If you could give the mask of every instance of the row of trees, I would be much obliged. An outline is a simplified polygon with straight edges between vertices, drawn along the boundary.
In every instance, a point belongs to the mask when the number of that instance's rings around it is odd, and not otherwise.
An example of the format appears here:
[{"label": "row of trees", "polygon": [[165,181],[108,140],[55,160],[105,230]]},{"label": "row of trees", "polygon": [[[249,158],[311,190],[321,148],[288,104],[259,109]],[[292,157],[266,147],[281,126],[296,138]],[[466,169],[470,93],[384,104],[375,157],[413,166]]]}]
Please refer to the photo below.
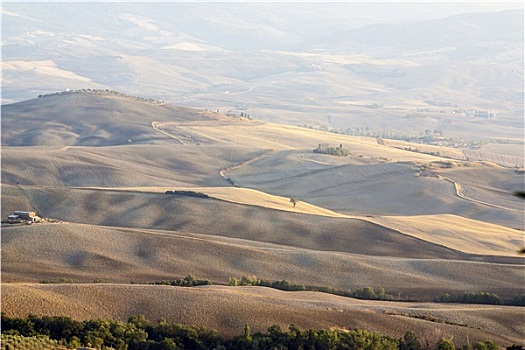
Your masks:
[{"label": "row of trees", "polygon": [[[386,293],[384,288],[365,287],[361,289],[351,290],[338,289],[333,287],[313,286],[306,286],[303,284],[295,284],[285,280],[278,281],[260,280],[255,275],[243,276],[240,280],[231,276],[228,283],[232,286],[260,286],[273,288],[286,291],[313,291],[366,300],[395,300],[394,296]],[[525,294],[517,295],[510,299],[501,299],[497,294],[485,292],[465,292],[461,294],[447,294],[433,300],[436,302],[453,303],[474,304],[504,305],[517,306],[525,306]]]},{"label": "row of trees", "polygon": [[[272,281],[258,278],[254,275],[245,275],[240,278],[230,277],[227,283],[231,286],[257,286],[273,288],[285,291],[313,291],[360,299],[371,300],[399,300],[400,296],[395,297],[391,294],[387,294],[384,288],[380,287],[376,289],[372,287],[366,287],[354,290],[346,289],[339,289],[327,286],[314,286],[294,283],[286,280],[282,280]],[[497,294],[486,292],[463,292],[465,293],[448,294],[435,298],[433,302],[475,304],[503,305],[516,306],[525,306],[525,294],[520,294],[508,299],[502,299]],[[178,286],[181,287],[191,287],[205,285],[212,285],[211,281],[207,279],[197,279],[194,274],[188,274],[185,278],[150,282],[145,284]],[[40,283],[74,283],[73,280],[62,278],[58,280],[41,280]],[[96,278],[93,283],[106,283],[106,279]],[[138,282],[132,282],[133,285]],[[404,301],[408,301],[405,297]]]},{"label": "row of trees", "polygon": [[372,137],[406,141],[417,140],[431,141],[434,137],[442,137],[444,133],[440,130],[436,130],[424,129],[426,131],[409,134],[397,131],[384,129],[382,130],[372,130],[367,127],[346,128],[346,129],[338,128],[340,129],[330,128],[324,124],[318,127],[310,126],[305,124],[298,126],[310,129],[315,129],[338,134],[358,136]]},{"label": "row of trees", "polygon": [[184,287],[191,287],[203,285],[210,285],[212,284],[210,280],[204,279],[197,279],[195,275],[191,274],[188,274],[187,276],[181,279],[168,280],[164,280],[159,282],[153,282],[149,284],[160,285],[166,285]]},{"label": "row of trees", "polygon": [[[302,284],[296,284],[286,280],[274,281],[259,279],[254,275],[246,275],[239,278],[229,277],[229,286],[260,286],[273,288],[286,291],[313,291],[360,299],[371,300],[395,300],[396,298],[391,294],[387,294],[384,288],[380,287],[376,289],[372,287],[365,287],[361,289],[352,290],[346,289],[341,289],[325,286],[310,286]],[[509,299],[502,299],[497,294],[486,292],[466,292],[455,294],[446,294],[433,300],[437,302],[475,304],[503,305],[518,306],[525,306],[525,294],[516,295]]]},{"label": "row of trees", "polygon": [[164,104],[164,101],[151,98],[147,98],[136,96],[126,94],[118,91],[107,89],[93,89],[89,88],[87,89],[80,89],[76,90],[72,89],[67,89],[64,91],[52,93],[38,95],[38,98],[44,98],[52,96],[64,95],[71,94],[81,94],[102,95],[112,95],[117,96],[139,101],[146,102],[154,104]]},{"label": "row of trees", "polygon": [[525,294],[517,295],[510,299],[505,300],[500,298],[497,294],[485,292],[465,292],[461,294],[446,294],[434,300],[436,302],[454,303],[477,304],[504,305],[525,306]]},{"label": "row of trees", "polygon": [[[293,325],[284,330],[278,326],[272,326],[265,332],[251,333],[249,325],[245,325],[243,334],[229,339],[222,337],[214,330],[170,323],[162,319],[154,323],[148,320],[142,315],[130,317],[126,323],[122,322],[101,320],[76,321],[67,317],[29,316],[25,318],[11,318],[2,313],[1,319],[2,339],[7,339],[8,336],[44,338],[68,348],[75,349],[81,346],[95,347],[100,349],[111,348],[118,350],[170,350],[189,349],[196,350],[214,349],[219,350],[234,349],[238,350],[259,349],[320,349],[324,350],[337,349],[366,350],[455,350],[456,346],[451,339],[442,339],[434,344],[419,341],[416,333],[409,331],[400,339],[360,329],[349,330],[343,329],[313,329],[303,330]],[[461,350],[498,350],[499,348],[492,340],[461,346]],[[525,350],[522,346],[514,345],[507,350]],[[2,349],[7,349],[6,342],[2,341]]]},{"label": "row of trees", "polygon": [[374,300],[392,300],[393,296],[389,294],[386,294],[384,288],[378,288],[377,291],[370,287],[354,290],[343,290],[330,287],[314,286],[306,286],[303,284],[296,284],[286,280],[275,281],[263,280],[258,279],[255,275],[244,275],[240,279],[233,277],[229,277],[229,286],[260,286],[273,288],[286,291],[314,291],[332,294],[336,295],[361,299]]}]

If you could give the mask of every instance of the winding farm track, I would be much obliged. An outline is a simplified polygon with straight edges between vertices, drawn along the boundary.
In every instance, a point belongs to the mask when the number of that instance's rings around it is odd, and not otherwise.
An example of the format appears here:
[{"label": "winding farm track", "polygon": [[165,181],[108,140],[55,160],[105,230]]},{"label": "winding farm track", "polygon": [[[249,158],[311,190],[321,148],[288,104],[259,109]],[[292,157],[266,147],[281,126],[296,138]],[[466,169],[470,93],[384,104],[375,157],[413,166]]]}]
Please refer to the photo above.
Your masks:
[{"label": "winding farm track", "polygon": [[229,171],[237,169],[242,167],[248,164],[256,161],[261,159],[262,158],[270,155],[276,152],[272,150],[266,150],[261,154],[251,159],[245,161],[241,163],[224,168],[219,171],[220,176],[224,178],[225,180],[228,178],[225,174],[226,171]]},{"label": "winding farm track", "polygon": [[[469,197],[464,194],[463,188],[460,183],[450,178],[440,175],[439,174],[439,178],[449,182],[453,184],[454,186],[456,196],[462,199],[470,202],[479,204],[490,207],[504,210],[517,211],[518,210],[498,205],[475,199]],[[276,152],[272,150],[268,150],[263,152],[264,153],[244,162],[221,169],[219,172],[220,176],[227,181],[228,178],[224,172],[238,169],[244,166],[261,159],[262,158],[270,155]],[[160,127],[165,123],[156,122],[152,122],[152,126],[154,130],[162,133],[169,137],[177,140],[181,144],[185,144],[181,139],[174,135],[160,129]],[[384,144],[383,139],[378,139],[378,144]],[[65,147],[64,150],[68,148],[69,147]]]},{"label": "winding farm track", "polygon": [[518,210],[501,206],[474,199],[466,196],[463,192],[463,188],[460,183],[450,178],[445,177],[439,174],[439,178],[449,182],[453,184],[455,188],[455,192],[458,197],[465,200],[475,203],[495,208],[500,209],[512,211],[518,211]]},{"label": "winding farm track", "polygon": [[159,127],[163,125],[163,123],[157,122],[152,122],[151,125],[154,130],[164,134],[165,135],[169,137],[177,140],[181,144],[185,144],[181,139],[171,134],[160,129]]}]

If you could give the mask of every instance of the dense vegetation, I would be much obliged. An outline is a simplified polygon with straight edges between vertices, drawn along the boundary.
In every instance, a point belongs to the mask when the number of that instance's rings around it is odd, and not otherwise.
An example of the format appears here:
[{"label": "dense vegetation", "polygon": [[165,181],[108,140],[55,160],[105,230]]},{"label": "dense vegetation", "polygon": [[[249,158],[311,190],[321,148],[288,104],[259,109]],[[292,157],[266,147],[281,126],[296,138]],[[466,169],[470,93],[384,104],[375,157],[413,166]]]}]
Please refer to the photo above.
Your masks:
[{"label": "dense vegetation", "polygon": [[[117,350],[127,349],[132,350],[139,349],[143,350],[212,349],[222,350],[229,349],[316,349],[422,350],[456,350],[455,344],[449,339],[442,339],[435,344],[421,343],[414,332],[408,332],[400,339],[360,329],[350,330],[342,329],[302,330],[292,324],[287,331],[277,326],[270,327],[267,331],[251,334],[250,327],[246,324],[243,334],[226,340],[213,330],[169,323],[162,319],[155,323],[148,320],[143,316],[131,316],[126,323],[122,322],[101,320],[75,321],[68,317],[30,316],[26,318],[11,318],[2,313],[1,319],[2,339],[2,349],[16,349],[15,344],[32,344],[33,348],[43,348],[37,344],[44,343],[46,349],[57,344],[67,348],[76,348],[82,346],[101,348],[111,347]],[[498,346],[492,340],[463,346],[462,350],[498,350]],[[522,346],[515,345],[507,350],[523,350]]]}]

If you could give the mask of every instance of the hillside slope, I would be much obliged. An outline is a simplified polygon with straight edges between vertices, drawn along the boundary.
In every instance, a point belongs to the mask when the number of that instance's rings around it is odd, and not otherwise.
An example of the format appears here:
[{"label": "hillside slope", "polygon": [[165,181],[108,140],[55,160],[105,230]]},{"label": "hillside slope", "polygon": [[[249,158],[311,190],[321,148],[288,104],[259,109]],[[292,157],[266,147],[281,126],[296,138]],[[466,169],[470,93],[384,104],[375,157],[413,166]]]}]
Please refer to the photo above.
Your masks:
[{"label": "hillside slope", "polygon": [[118,93],[108,92],[101,90],[92,91],[66,92],[47,96],[31,100],[6,105],[2,105],[2,141],[4,145],[13,146],[69,146],[73,145],[92,146],[101,146],[118,145],[130,143],[141,143],[162,142],[169,138],[165,135],[154,132],[151,126],[152,121],[199,119],[207,118],[203,112],[196,110],[151,102]]},{"label": "hillside slope", "polygon": [[228,283],[228,278],[254,274],[260,278],[274,281],[285,279],[295,283],[355,290],[369,286],[376,288],[384,287],[386,292],[402,298],[415,298],[421,300],[431,300],[446,293],[461,293],[465,291],[484,291],[496,293],[502,297],[512,297],[521,290],[522,259],[501,258],[494,263],[477,256],[449,252],[438,254],[440,247],[401,236],[397,245],[385,234],[379,242],[379,233],[369,231],[362,233],[349,231],[344,239],[332,240],[332,244],[346,244],[341,249],[318,242],[325,238],[309,237],[298,232],[280,231],[279,236],[300,236],[305,243],[300,244],[289,239],[275,239],[270,243],[266,236],[258,240],[206,234],[200,234],[177,230],[158,230],[71,224],[47,224],[4,228],[2,235],[2,256],[3,282],[37,282],[41,280],[57,281],[63,278],[86,283],[99,279],[117,283],[149,282],[180,278],[190,273],[223,284]]},{"label": "hillside slope", "polygon": [[[291,323],[303,328],[328,328],[333,327],[346,329],[363,328],[401,338],[409,328],[431,344],[443,338],[452,338],[460,344],[490,339],[504,346],[521,342],[523,331],[521,307],[482,306],[478,305],[466,306],[427,303],[423,304],[363,301],[309,292],[281,292],[267,288],[249,287],[231,287],[213,286],[193,288],[158,286],[127,286],[108,284],[86,285],[60,285],[4,284],[2,290],[2,306],[8,315],[24,316],[28,313],[39,315],[70,315],[77,319],[108,318],[125,321],[132,315],[142,314],[151,320],[165,319],[169,321],[213,328],[226,336],[241,335],[246,323],[255,331],[265,331],[269,326],[277,324],[287,329]],[[423,320],[430,317],[434,316],[434,321]]]},{"label": "hillside slope", "polygon": [[[274,124],[165,105],[106,92],[88,92],[59,94],[5,106],[2,110],[2,138],[8,146],[2,149],[2,183],[47,186],[134,187],[196,186],[201,187],[235,185],[286,197],[294,197],[327,209],[351,215],[403,215],[454,214],[523,230],[524,214],[520,200],[511,194],[523,188],[523,172],[498,168],[410,151],[379,143],[375,138],[342,135],[303,128]],[[335,157],[311,152],[318,144],[342,145],[350,150],[350,157]],[[443,154],[455,154],[456,149],[439,147]],[[433,168],[434,164],[451,164],[452,169]],[[447,179],[455,181],[463,189],[460,194],[453,183]]]},{"label": "hillside slope", "polygon": [[[360,302],[314,293],[283,293],[261,289],[215,287],[190,289],[173,289],[129,284],[185,277],[189,272],[223,285],[231,278],[255,273],[259,278],[346,289],[381,287],[400,300],[413,298],[429,301],[446,293],[491,292],[507,299],[523,293],[523,259],[516,254],[523,244],[521,200],[510,194],[521,186],[524,172],[489,164],[447,158],[392,147],[373,138],[337,134],[181,108],[113,93],[92,91],[58,94],[2,107],[2,139],[8,144],[2,148],[2,219],[16,210],[35,210],[40,216],[64,221],[58,224],[2,225],[2,303],[12,315],[25,312],[64,314],[80,318],[107,317],[122,319],[134,313],[146,313],[153,319],[166,312],[165,318],[217,328],[229,334],[238,333],[238,323],[250,322],[259,330],[273,323],[323,327],[356,325],[401,335],[411,326],[425,333],[437,326],[428,319],[446,319],[455,324],[438,323],[439,330],[463,340],[469,334],[510,343],[524,333],[520,324],[502,332],[503,325],[516,323],[516,308],[403,304],[392,315],[385,310],[392,304]],[[325,143],[350,148],[351,156],[339,157],[313,153],[313,148]],[[70,279],[83,285],[35,285],[37,281]],[[210,195],[206,198],[167,192],[176,190],[191,191]],[[264,316],[241,317],[250,309]],[[181,309],[183,303],[195,304],[195,308]],[[290,201],[291,196],[300,200],[295,207]],[[460,154],[452,148],[442,154]],[[413,312],[425,321],[404,314]],[[90,284],[105,279],[109,284]]]},{"label": "hillside slope", "polygon": [[[253,199],[253,204],[263,204],[258,206],[249,206],[208,198],[195,198],[163,194],[162,189],[158,192],[139,192],[131,190],[109,190],[55,187],[45,188],[26,186],[2,186],[4,199],[3,208],[6,212],[16,210],[17,206],[36,209],[42,216],[72,222],[123,227],[151,228],[167,230],[177,230],[261,241],[319,250],[352,252],[372,255],[429,258],[454,258],[465,257],[462,252],[477,252],[488,255],[514,256],[519,248],[522,235],[520,231],[494,225],[492,231],[506,234],[486,234],[482,223],[476,229],[476,221],[469,221],[474,228],[463,231],[461,218],[455,221],[453,215],[445,227],[456,234],[450,237],[465,234],[470,236],[463,242],[456,238],[448,239],[446,234],[437,239],[430,239],[438,244],[429,245],[423,240],[413,238],[400,231],[373,223],[368,218],[355,219],[313,215],[323,211],[304,213],[270,209],[263,206],[269,202],[257,202],[257,195]],[[243,193],[239,197],[250,204],[250,196]],[[469,246],[468,241],[474,242],[473,251]],[[417,217],[413,225],[418,228]]]}]

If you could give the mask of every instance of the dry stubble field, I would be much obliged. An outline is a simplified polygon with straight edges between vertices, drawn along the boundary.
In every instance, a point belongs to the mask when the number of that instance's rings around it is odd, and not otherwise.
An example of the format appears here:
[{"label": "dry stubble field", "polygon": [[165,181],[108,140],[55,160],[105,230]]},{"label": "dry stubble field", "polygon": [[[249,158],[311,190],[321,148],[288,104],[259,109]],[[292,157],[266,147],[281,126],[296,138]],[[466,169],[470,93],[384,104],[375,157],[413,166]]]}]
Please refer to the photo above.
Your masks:
[{"label": "dry stubble field", "polygon": [[[190,289],[129,284],[184,276],[189,273],[226,285],[229,276],[255,274],[261,278],[341,288],[384,287],[388,293],[427,301],[446,292],[489,291],[507,298],[523,291],[523,260],[515,253],[523,244],[523,204],[511,194],[522,187],[523,172],[460,161],[453,170],[437,169],[436,173],[462,184],[462,198],[450,182],[438,177],[421,178],[421,166],[451,160],[380,145],[373,139],[344,136],[300,128],[237,119],[104,96],[67,95],[35,100],[2,108],[2,138],[13,147],[2,147],[2,218],[17,209],[35,209],[40,215],[67,221],[63,224],[42,224],[2,228],[2,310],[11,316],[29,313],[68,315],[77,318],[109,317],[122,320],[135,313],[216,328],[227,334],[239,334],[245,322],[260,330],[272,324],[296,324],[306,327],[363,327],[398,336],[411,328],[430,338],[452,337],[460,343],[467,339],[492,339],[504,345],[521,341],[525,334],[522,308],[516,307],[363,301],[317,293],[281,292],[265,288],[212,286]],[[320,143],[343,144],[354,153],[344,160],[310,153]],[[203,199],[162,194],[167,189],[184,189],[207,193],[214,198]],[[19,114],[43,122],[38,130],[20,129],[15,119]],[[88,106],[98,106],[90,111],[90,128],[80,127],[72,121],[81,120]],[[80,284],[42,285],[38,280],[68,278]],[[296,195],[301,201],[295,209],[287,199]],[[240,186],[256,189],[262,192],[233,187],[226,178]],[[106,279],[106,284],[89,284],[96,279]]]}]

